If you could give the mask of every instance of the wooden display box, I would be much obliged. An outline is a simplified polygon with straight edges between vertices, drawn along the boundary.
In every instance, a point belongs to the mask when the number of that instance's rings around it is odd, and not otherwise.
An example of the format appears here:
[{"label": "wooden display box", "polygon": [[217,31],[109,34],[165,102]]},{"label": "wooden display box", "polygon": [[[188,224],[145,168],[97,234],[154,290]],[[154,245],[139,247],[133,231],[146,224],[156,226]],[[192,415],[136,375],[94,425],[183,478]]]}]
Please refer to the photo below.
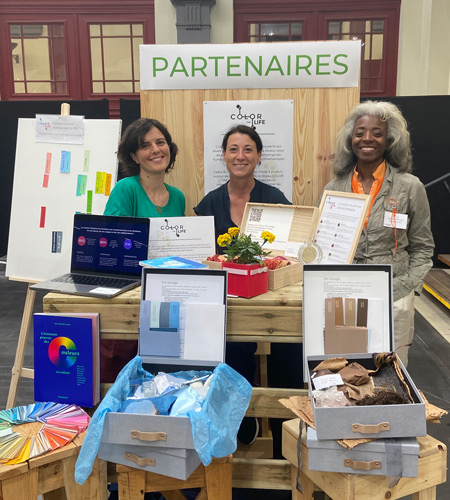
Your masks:
[{"label": "wooden display box", "polygon": [[[268,290],[274,290],[302,281],[302,263],[292,261],[289,265],[276,270],[268,270]],[[222,262],[210,261],[202,261],[202,263],[207,265],[211,269],[222,269]]]},{"label": "wooden display box", "polygon": [[[251,226],[249,218],[252,208],[258,209],[266,207],[279,211],[280,220],[286,217],[287,211],[295,210],[294,211],[287,243],[296,244],[301,244],[312,239],[317,222],[318,211],[317,207],[293,205],[274,205],[262,203],[247,203],[243,215],[241,227],[242,232],[248,234]],[[297,258],[292,258],[291,264],[282,268],[275,270],[269,270],[268,287],[269,290],[275,290],[301,281],[303,267]],[[285,249],[272,249],[270,257],[285,256]],[[276,236],[276,229],[268,228],[264,230],[270,231]]]},{"label": "wooden display box", "polygon": [[210,269],[222,269],[222,262],[212,261],[204,260],[203,259],[202,264],[204,264]]},{"label": "wooden display box", "polygon": [[268,270],[268,290],[276,290],[283,287],[296,283],[300,282],[302,279],[302,271],[303,265],[299,262],[290,261],[292,262],[290,264],[282,268],[274,270]]}]

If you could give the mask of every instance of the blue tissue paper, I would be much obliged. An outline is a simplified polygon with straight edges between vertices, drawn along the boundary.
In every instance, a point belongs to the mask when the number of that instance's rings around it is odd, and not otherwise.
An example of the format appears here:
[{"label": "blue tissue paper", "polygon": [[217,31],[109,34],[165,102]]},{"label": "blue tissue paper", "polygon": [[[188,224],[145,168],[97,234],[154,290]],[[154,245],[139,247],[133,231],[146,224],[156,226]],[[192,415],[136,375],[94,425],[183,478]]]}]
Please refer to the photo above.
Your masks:
[{"label": "blue tissue paper", "polygon": [[[210,464],[213,456],[222,457],[234,453],[237,447],[236,436],[242,420],[248,407],[253,389],[246,379],[226,364],[219,364],[214,370],[210,388],[200,407],[187,412],[192,428],[194,446],[202,462],[206,466]],[[145,371],[142,366],[142,359],[137,356],[122,369],[113,385],[107,393],[95,412],[88,428],[75,468],[75,479],[78,484],[83,484],[92,471],[92,467],[99,449],[106,413],[119,411],[130,392],[130,382],[136,379],[153,379],[153,375]],[[184,371],[171,374],[177,377],[191,379],[203,376],[211,372]]]}]

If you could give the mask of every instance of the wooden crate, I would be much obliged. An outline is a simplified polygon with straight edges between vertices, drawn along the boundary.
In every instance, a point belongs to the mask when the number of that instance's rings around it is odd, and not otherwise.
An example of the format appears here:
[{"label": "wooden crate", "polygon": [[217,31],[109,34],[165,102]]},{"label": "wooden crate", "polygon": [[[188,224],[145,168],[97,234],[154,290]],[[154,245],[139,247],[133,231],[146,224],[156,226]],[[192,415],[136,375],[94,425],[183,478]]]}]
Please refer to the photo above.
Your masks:
[{"label": "wooden crate", "polygon": [[[298,243],[303,243],[312,239],[317,224],[318,208],[310,206],[288,205],[274,205],[262,203],[247,203],[244,212],[241,227],[241,231],[245,233],[247,228],[249,215],[252,208],[265,207],[276,208],[280,213],[280,220],[282,220],[285,211],[294,209],[294,214],[291,225],[289,234],[288,241]],[[297,259],[291,258],[291,264],[282,268],[275,270],[269,270],[269,281],[268,286],[269,290],[275,290],[301,281],[303,265]],[[284,250],[274,250],[271,254],[273,257],[286,255]]]},{"label": "wooden crate", "polygon": [[291,262],[291,264],[282,268],[274,270],[269,270],[268,285],[268,290],[276,290],[283,287],[302,281],[302,275],[303,265],[299,262]]},{"label": "wooden crate", "polygon": [[222,262],[213,261],[203,260],[202,263],[203,264],[207,265],[209,269],[222,269]]},{"label": "wooden crate", "polygon": [[301,439],[301,452],[300,477],[304,492],[302,496],[296,489],[296,483],[298,471],[298,459],[299,419],[283,422],[283,456],[291,463],[292,487],[292,498],[296,500],[308,500],[313,498],[313,491],[319,488],[327,494],[332,500],[347,500],[351,498],[361,500],[383,500],[387,498],[391,500],[399,499],[411,494],[416,500],[436,499],[436,485],[446,482],[447,474],[447,450],[445,444],[428,435],[418,438],[420,448],[417,478],[401,478],[397,485],[389,487],[387,478],[383,476],[360,475],[329,472],[313,471],[309,470],[309,450],[306,444],[306,433],[304,432]]}]

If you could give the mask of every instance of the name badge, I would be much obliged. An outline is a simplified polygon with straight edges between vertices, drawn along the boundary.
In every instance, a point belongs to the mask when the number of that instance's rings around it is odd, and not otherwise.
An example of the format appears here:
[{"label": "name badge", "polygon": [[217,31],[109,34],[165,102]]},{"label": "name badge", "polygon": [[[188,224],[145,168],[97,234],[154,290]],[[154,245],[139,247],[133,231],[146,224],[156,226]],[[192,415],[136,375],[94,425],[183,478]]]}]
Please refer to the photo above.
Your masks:
[{"label": "name badge", "polygon": [[395,227],[398,229],[405,229],[407,228],[408,216],[407,214],[400,214],[387,211],[385,212],[384,221],[384,226],[387,227]]}]

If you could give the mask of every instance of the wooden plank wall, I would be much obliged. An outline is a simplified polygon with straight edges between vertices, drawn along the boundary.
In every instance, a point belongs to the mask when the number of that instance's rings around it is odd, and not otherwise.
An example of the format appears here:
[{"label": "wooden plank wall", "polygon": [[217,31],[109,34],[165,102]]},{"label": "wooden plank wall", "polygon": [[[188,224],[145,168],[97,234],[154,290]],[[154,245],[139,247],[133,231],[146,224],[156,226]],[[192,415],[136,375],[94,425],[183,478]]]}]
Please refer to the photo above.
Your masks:
[{"label": "wooden plank wall", "polygon": [[200,90],[152,90],[141,91],[141,116],[157,119],[166,124],[174,140],[179,147],[179,153],[174,170],[167,177],[167,182],[181,189],[186,195],[186,215],[193,215],[192,208],[204,197],[203,132],[203,101],[214,101],[275,100],[292,99],[294,103],[293,203],[299,205],[317,205],[321,191],[331,176],[331,163],[336,135],[350,109],[359,103],[359,88],[321,89],[242,89]]}]

